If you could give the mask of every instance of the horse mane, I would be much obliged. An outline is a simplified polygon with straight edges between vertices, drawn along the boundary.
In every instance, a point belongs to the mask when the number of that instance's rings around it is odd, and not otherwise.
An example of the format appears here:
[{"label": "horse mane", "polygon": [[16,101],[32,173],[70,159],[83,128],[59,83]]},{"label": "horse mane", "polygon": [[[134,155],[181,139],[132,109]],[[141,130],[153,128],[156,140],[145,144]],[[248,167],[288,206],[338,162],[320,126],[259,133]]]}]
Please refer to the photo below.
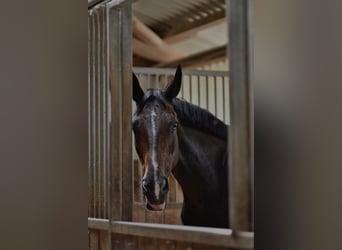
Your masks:
[{"label": "horse mane", "polygon": [[[172,105],[177,115],[178,120],[184,125],[189,127],[194,128],[222,139],[227,141],[228,126],[208,111],[196,105],[190,103],[184,100],[177,98],[173,98]],[[147,89],[143,98],[137,106],[137,113],[141,112],[146,103],[156,100],[165,105],[168,103],[162,94],[161,90],[151,89]]]},{"label": "horse mane", "polygon": [[184,100],[181,100],[177,98],[174,98],[172,103],[175,110],[178,118],[180,122],[187,126],[198,129],[225,140],[227,140],[228,132],[228,126],[208,111],[196,105],[194,105]]}]

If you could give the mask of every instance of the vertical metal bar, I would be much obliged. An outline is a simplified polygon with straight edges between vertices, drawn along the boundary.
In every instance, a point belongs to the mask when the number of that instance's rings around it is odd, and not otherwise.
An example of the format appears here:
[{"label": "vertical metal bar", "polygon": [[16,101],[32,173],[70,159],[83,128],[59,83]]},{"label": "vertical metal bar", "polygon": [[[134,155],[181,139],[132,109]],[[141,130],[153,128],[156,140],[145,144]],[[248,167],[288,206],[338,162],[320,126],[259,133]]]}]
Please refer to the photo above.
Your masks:
[{"label": "vertical metal bar", "polygon": [[197,77],[197,81],[198,95],[198,105],[200,106],[201,105],[200,96],[200,79],[198,74]]},{"label": "vertical metal bar", "polygon": [[[143,167],[138,159],[138,169],[139,177],[138,177],[140,181],[143,177]],[[143,196],[141,188],[137,189],[139,190],[139,201],[137,202],[143,202]]]},{"label": "vertical metal bar", "polygon": [[154,88],[159,89],[160,88],[158,79],[159,77],[159,75],[157,74],[155,74],[155,81]]},{"label": "vertical metal bar", "polygon": [[217,78],[214,74],[213,79],[214,77],[214,113],[216,117],[217,115],[217,83],[216,78]]},{"label": "vertical metal bar", "polygon": [[250,193],[248,181],[248,173],[253,161],[251,157],[253,148],[252,141],[252,128],[253,111],[251,65],[252,61],[250,60],[251,48],[251,27],[249,22],[251,11],[251,0],[244,1],[236,0],[227,0],[229,27],[229,39],[228,54],[230,58],[230,106],[231,124],[229,127],[229,171],[230,185],[229,190],[230,218],[230,222],[233,232],[240,231],[247,231],[250,227],[250,206],[249,197]]},{"label": "vertical metal bar", "polygon": [[109,25],[110,37],[110,54],[111,90],[111,109],[112,117],[111,140],[111,173],[112,177],[111,196],[111,205],[112,209],[111,216],[111,220],[132,220],[133,195],[133,179],[132,156],[132,145],[131,116],[132,110],[131,106],[132,102],[132,85],[131,81],[132,67],[131,57],[132,53],[131,48],[131,8],[129,4],[121,7],[115,6],[110,9]]},{"label": "vertical metal bar", "polygon": [[92,29],[92,69],[91,67],[92,75],[92,143],[93,151],[92,149],[93,154],[92,155],[93,159],[92,166],[92,192],[93,196],[92,199],[93,207],[92,216],[96,218],[96,125],[95,127],[96,119],[96,104],[95,106],[96,100],[96,80],[95,71],[96,59],[95,57],[96,53],[95,32],[96,34],[95,25],[95,14],[96,13],[92,12],[92,25],[91,23]]},{"label": "vertical metal bar", "polygon": [[102,149],[102,184],[101,182],[102,190],[102,217],[105,218],[107,217],[106,212],[107,204],[107,195],[106,188],[107,172],[106,174],[107,169],[106,142],[107,135],[106,130],[107,114],[107,94],[106,71],[107,67],[106,60],[106,31],[105,8],[101,8],[101,21],[100,19],[101,27],[101,63],[102,69],[101,67],[102,83],[102,95],[101,93],[102,101],[102,143],[101,141]]},{"label": "vertical metal bar", "polygon": [[254,87],[253,89],[254,81],[254,50],[253,52],[254,46],[254,1],[250,0],[247,7],[247,25],[249,32],[248,37],[249,59],[250,60],[249,65],[249,94],[248,92],[250,104],[249,102],[250,117],[249,124],[250,122],[250,127],[249,131],[250,135],[250,167],[250,171],[249,175],[250,179],[249,185],[250,193],[250,201],[251,223],[251,230],[255,231],[254,230]]},{"label": "vertical metal bar", "polygon": [[205,76],[205,80],[206,92],[206,108],[208,111],[209,107],[209,95],[208,80],[208,76]]},{"label": "vertical metal bar", "polygon": [[92,128],[92,123],[91,125],[92,120],[91,111],[92,113],[91,98],[91,90],[92,92],[91,85],[92,73],[91,69],[92,61],[91,52],[92,54],[91,37],[92,33],[91,28],[91,17],[89,11],[88,14],[88,217],[91,217],[91,207],[92,193],[91,178],[92,156],[92,138],[91,134]]},{"label": "vertical metal bar", "polygon": [[191,75],[192,74],[188,75],[189,79],[189,91],[190,99],[190,103],[192,103],[192,79]]},{"label": "vertical metal bar", "polygon": [[122,199],[121,170],[122,160],[121,129],[121,104],[121,80],[120,67],[121,59],[120,61],[121,53],[120,49],[121,30],[119,26],[119,15],[118,10],[114,8],[109,8],[109,19],[110,63],[111,91],[111,140],[110,144],[111,150],[111,196],[111,209],[110,216],[111,220],[121,220],[122,214],[121,207]]},{"label": "vertical metal bar", "polygon": [[[112,97],[111,99],[112,91],[111,83],[112,79],[110,73],[111,73],[110,48],[110,36],[111,36],[109,23],[110,19],[110,13],[108,8],[104,8],[105,15],[106,45],[106,80],[107,88],[106,86],[107,94],[107,104],[106,102],[108,112],[107,115],[106,129],[107,131],[106,143],[107,147],[106,151],[107,153],[107,176],[106,180],[107,184],[106,186],[107,190],[107,217],[110,222],[112,221],[112,189],[111,191],[112,183],[112,168],[111,170],[112,165],[112,161],[111,140],[112,142],[111,133],[111,124],[113,123],[111,101],[112,103]],[[111,227],[109,226],[107,233],[108,240],[108,244],[107,249],[110,250],[112,247],[112,238]]]},{"label": "vertical metal bar", "polygon": [[222,100],[223,104],[223,121],[226,122],[226,116],[225,111],[226,113],[225,107],[226,107],[225,92],[226,91],[225,84],[225,80],[223,76],[222,77],[222,96],[223,100],[222,98],[223,102]]},{"label": "vertical metal bar", "polygon": [[96,57],[97,62],[96,66],[97,86],[97,114],[96,118],[97,128],[97,165],[96,169],[97,173],[97,215],[98,218],[102,218],[102,194],[101,190],[102,168],[102,156],[101,152],[102,150],[101,145],[102,133],[101,129],[102,127],[101,120],[102,116],[101,93],[101,87],[102,83],[101,70],[101,35],[100,30],[101,32],[100,23],[100,9],[96,9]]},{"label": "vertical metal bar", "polygon": [[132,131],[131,127],[132,101],[132,54],[131,41],[132,33],[131,24],[132,14],[131,5],[127,5],[121,10],[120,23],[122,38],[121,48],[122,54],[121,58],[122,72],[122,137],[122,157],[123,161],[122,166],[122,190],[123,194],[122,213],[122,220],[130,221],[132,220],[133,200],[133,177],[132,144]]},{"label": "vertical metal bar", "polygon": [[146,86],[147,84],[147,89],[152,87],[151,85],[151,81],[150,77],[151,79],[150,75],[150,71],[147,75],[147,82]]},{"label": "vertical metal bar", "polygon": [[111,123],[110,117],[111,113],[110,104],[110,87],[109,66],[109,38],[108,33],[109,35],[108,26],[108,13],[107,8],[104,8],[105,17],[104,20],[105,26],[104,24],[105,32],[105,41],[106,45],[105,47],[106,59],[105,57],[106,63],[105,81],[106,85],[106,108],[107,112],[106,119],[106,175],[107,173],[106,180],[106,218],[109,218],[110,200],[110,190],[109,186],[110,182],[110,121]]},{"label": "vertical metal bar", "polygon": [[99,67],[100,69],[99,62],[100,64],[99,57],[99,49],[98,26],[98,10],[96,10],[95,13],[95,40],[96,41],[95,46],[95,85],[96,83],[95,90],[95,102],[96,108],[95,113],[96,111],[95,118],[95,127],[96,129],[95,133],[96,155],[95,169],[96,175],[95,183],[96,189],[96,217],[100,219],[100,209],[99,211],[100,205],[100,114],[101,116],[100,109],[100,103],[101,105],[100,98],[100,90]]},{"label": "vertical metal bar", "polygon": [[164,81],[164,89],[166,87],[168,82],[167,81],[167,74],[164,74],[164,78],[165,76]]}]

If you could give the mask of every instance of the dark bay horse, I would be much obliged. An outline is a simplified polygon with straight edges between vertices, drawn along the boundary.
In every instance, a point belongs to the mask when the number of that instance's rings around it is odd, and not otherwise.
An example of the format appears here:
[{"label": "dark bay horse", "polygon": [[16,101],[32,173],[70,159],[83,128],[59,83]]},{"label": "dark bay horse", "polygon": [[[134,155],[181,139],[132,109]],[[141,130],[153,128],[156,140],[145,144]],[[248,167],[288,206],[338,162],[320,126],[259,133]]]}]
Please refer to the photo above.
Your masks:
[{"label": "dark bay horse", "polygon": [[184,200],[181,217],[183,224],[187,225],[217,227],[228,227],[227,158],[227,125],[206,110],[182,100],[175,98],[181,89],[182,71],[179,65],[173,79],[163,90],[149,89],[144,92],[141,88],[137,78],[133,73],[133,98],[137,106],[132,125],[135,138],[135,146],[140,160],[144,168],[144,174],[142,182],[143,193],[146,198],[146,208],[150,210],[164,210],[166,197],[169,189],[168,182],[168,176],[172,173],[180,184],[184,194]]}]

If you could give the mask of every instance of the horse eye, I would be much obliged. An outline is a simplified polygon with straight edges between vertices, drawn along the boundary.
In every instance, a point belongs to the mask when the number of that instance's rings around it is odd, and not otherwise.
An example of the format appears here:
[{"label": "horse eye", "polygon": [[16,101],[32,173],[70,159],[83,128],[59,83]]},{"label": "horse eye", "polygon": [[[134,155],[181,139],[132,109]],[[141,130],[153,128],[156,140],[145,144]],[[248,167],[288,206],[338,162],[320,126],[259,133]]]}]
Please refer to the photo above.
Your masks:
[{"label": "horse eye", "polygon": [[136,120],[134,122],[133,120],[132,127],[133,129],[137,128],[138,124],[139,126],[139,122],[140,121]]},{"label": "horse eye", "polygon": [[178,125],[177,121],[176,123],[175,121],[172,125],[172,129],[175,130],[177,129]]}]

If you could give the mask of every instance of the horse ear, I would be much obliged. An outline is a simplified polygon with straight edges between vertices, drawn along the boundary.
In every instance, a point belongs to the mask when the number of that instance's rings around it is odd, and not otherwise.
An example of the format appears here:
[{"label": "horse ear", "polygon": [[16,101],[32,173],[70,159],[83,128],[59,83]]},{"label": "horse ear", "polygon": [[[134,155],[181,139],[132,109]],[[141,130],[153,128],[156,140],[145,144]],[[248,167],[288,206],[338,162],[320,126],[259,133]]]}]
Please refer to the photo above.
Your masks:
[{"label": "horse ear", "polygon": [[144,95],[144,92],[140,86],[139,81],[136,75],[133,72],[133,100],[138,104],[140,102]]},{"label": "horse ear", "polygon": [[175,97],[177,96],[179,92],[181,87],[182,75],[182,70],[180,65],[178,65],[177,68],[175,75],[172,81],[165,87],[164,91],[164,95],[167,100],[170,101]]}]

